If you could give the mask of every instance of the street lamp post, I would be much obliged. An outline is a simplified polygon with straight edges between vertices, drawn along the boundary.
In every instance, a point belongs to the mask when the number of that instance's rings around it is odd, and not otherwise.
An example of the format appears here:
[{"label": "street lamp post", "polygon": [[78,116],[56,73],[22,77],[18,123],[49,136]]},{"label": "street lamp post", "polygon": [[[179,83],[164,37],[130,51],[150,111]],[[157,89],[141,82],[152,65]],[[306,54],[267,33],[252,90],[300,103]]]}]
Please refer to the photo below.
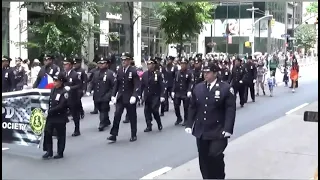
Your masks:
[{"label": "street lamp post", "polygon": [[254,52],[254,39],[255,33],[254,35],[255,31],[255,23],[254,18],[255,20],[254,14],[256,10],[259,10],[259,8],[254,8],[254,7],[253,5],[251,9],[246,9],[247,11],[251,11],[252,13],[252,27],[251,42],[251,52],[253,56]]}]

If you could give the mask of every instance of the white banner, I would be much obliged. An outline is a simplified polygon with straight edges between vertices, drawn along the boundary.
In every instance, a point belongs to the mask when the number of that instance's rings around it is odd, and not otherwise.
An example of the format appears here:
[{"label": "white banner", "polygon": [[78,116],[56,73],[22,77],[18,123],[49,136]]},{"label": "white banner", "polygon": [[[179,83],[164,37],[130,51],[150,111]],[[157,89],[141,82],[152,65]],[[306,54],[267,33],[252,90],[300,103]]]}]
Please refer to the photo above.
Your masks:
[{"label": "white banner", "polygon": [[107,20],[100,20],[100,31],[101,29],[100,36],[100,46],[103,47],[108,47],[109,45],[109,40],[108,36],[109,32],[109,21]]}]

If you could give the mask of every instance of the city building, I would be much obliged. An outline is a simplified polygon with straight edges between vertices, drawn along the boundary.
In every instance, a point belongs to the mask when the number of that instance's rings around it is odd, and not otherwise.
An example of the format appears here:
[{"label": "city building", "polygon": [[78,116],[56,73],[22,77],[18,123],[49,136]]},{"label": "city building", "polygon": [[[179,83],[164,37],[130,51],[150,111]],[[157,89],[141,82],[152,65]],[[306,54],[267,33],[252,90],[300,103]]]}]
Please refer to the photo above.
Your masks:
[{"label": "city building", "polygon": [[[249,47],[245,47],[245,41],[252,41],[252,12],[247,10],[253,8],[259,8],[254,11],[254,19],[255,21],[263,17],[267,14],[273,15],[274,22],[271,26],[271,19],[265,18],[256,23],[254,29],[254,48],[255,52],[267,52],[282,51],[286,46],[286,38],[283,36],[288,33],[287,28],[288,30],[290,25],[289,21],[292,16],[293,10],[291,5],[291,12],[290,9],[290,5],[286,2],[225,2],[219,4],[213,16],[214,20],[212,24],[205,24],[206,29],[199,35],[199,50],[203,53],[207,53],[213,50],[217,52],[226,52],[231,54],[236,53],[242,54],[251,53],[252,49]],[[301,3],[297,3],[295,10],[296,18],[296,23],[301,22],[302,12]]]}]

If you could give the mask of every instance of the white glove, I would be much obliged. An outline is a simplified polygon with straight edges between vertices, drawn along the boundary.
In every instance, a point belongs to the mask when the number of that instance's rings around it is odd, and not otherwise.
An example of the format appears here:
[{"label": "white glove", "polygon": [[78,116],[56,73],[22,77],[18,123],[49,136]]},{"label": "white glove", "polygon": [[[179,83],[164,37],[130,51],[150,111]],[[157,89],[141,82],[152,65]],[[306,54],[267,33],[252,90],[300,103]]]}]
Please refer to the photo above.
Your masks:
[{"label": "white glove", "polygon": [[175,93],[173,92],[171,92],[171,97],[174,98]]},{"label": "white glove", "polygon": [[224,131],[222,133],[224,136],[224,138],[230,138],[232,134]]},{"label": "white glove", "polygon": [[138,99],[141,100],[141,96],[138,96]]},{"label": "white glove", "polygon": [[241,80],[238,82],[242,84],[244,82]]},{"label": "white glove", "polygon": [[165,98],[164,97],[160,97],[160,102],[164,102],[165,100]]},{"label": "white glove", "polygon": [[44,113],[44,117],[47,118],[48,114],[48,110],[47,109]]},{"label": "white glove", "polygon": [[254,78],[253,83],[256,83],[256,80]]},{"label": "white glove", "polygon": [[90,96],[91,93],[90,92],[86,92],[86,95],[89,96]]},{"label": "white glove", "polygon": [[129,99],[130,104],[135,104],[136,102],[136,97],[132,96],[131,95],[130,101]]},{"label": "white glove", "polygon": [[190,128],[185,128],[185,132],[188,134],[191,134],[192,133],[192,129]]},{"label": "white glove", "polygon": [[109,103],[110,106],[115,104],[111,101]]},{"label": "white glove", "polygon": [[112,96],[111,99],[111,101],[114,105],[116,102],[116,97]]},{"label": "white glove", "polygon": [[28,87],[29,86],[25,85],[24,84],[23,89],[28,89]]},{"label": "white glove", "polygon": [[66,91],[70,91],[71,88],[69,86],[65,86],[64,88]]},{"label": "white glove", "polygon": [[189,91],[188,93],[187,91],[187,97],[189,97],[189,99],[192,95],[193,94]]}]

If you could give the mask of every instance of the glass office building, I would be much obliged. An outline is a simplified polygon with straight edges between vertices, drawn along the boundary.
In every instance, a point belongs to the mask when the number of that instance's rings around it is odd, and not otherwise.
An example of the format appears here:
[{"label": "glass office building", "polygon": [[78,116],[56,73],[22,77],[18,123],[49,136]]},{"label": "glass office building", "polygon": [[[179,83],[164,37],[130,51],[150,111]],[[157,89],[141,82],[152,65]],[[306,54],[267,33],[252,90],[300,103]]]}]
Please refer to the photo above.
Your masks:
[{"label": "glass office building", "polygon": [[[270,15],[271,13],[277,22],[276,27],[271,28],[274,29],[279,28],[280,24],[284,24],[286,15],[285,14],[286,2],[256,2],[252,3],[236,2],[224,2],[218,6],[213,15],[214,21],[212,25],[209,29],[210,33],[206,33],[205,40],[206,48],[206,52],[210,52],[212,43],[213,41],[216,44],[214,48],[216,52],[227,52],[231,54],[236,53],[251,53],[251,48],[245,47],[244,43],[248,40],[252,33],[252,12],[247,10],[252,8],[252,7],[260,9],[256,10],[254,14],[255,20],[265,16],[265,12],[268,10]],[[267,52],[268,32],[268,24],[271,22],[267,20],[260,20],[255,26],[255,35],[254,40],[255,52]],[[282,35],[277,35],[277,37],[272,37],[269,39],[269,43],[271,46],[271,50],[279,50],[283,47],[284,41],[280,36]],[[284,27],[281,26],[284,32]],[[207,30],[208,32],[208,25]]]}]

